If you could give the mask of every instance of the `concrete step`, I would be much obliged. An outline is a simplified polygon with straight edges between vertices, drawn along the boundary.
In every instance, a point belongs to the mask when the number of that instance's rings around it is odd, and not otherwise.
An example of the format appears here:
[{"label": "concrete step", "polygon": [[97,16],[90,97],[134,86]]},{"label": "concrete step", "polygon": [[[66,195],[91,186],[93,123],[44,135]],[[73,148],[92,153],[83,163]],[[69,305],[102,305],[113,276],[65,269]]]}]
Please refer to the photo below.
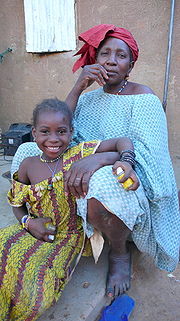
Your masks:
[{"label": "concrete step", "polygon": [[63,293],[58,302],[40,317],[37,321],[47,321],[51,320],[56,321],[78,321],[87,320],[91,321],[96,320],[98,315],[101,310],[109,301],[104,295],[105,287],[105,282],[107,271],[107,248],[105,248],[97,264],[94,263],[94,259],[91,257],[88,258],[82,257],[70,281],[66,287]]}]

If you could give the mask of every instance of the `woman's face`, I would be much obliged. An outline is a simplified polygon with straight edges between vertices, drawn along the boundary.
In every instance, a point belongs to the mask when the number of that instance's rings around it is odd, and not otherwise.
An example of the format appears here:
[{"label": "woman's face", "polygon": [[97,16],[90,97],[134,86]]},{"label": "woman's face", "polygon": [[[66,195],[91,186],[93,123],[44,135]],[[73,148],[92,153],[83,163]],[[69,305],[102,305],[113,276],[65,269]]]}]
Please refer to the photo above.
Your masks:
[{"label": "woman's face", "polygon": [[113,85],[117,85],[121,83],[123,79],[127,76],[133,67],[133,63],[130,63],[131,56],[130,54],[130,50],[128,46],[125,42],[117,38],[109,37],[100,48],[97,55],[97,62],[105,68],[108,74],[109,78],[108,80],[105,80],[107,84]]}]

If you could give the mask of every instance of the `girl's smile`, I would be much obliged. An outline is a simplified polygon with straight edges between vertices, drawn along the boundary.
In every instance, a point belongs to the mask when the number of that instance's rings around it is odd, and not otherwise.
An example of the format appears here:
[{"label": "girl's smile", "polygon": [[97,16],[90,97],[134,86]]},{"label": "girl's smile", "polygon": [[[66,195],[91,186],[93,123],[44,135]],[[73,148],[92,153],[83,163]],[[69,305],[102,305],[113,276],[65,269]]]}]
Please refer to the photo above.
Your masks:
[{"label": "girl's smile", "polygon": [[33,130],[33,135],[38,146],[42,150],[44,159],[49,160],[56,158],[62,154],[67,148],[70,142],[72,134],[72,128],[70,128],[69,120],[63,113],[54,111],[44,111],[39,114],[37,123]]}]

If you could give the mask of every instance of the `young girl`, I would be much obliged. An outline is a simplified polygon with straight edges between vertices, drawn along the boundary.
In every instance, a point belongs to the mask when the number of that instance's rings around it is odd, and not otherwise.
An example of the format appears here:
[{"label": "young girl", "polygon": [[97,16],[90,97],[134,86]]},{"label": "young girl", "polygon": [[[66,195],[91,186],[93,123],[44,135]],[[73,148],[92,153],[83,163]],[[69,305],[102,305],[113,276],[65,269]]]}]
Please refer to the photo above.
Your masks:
[{"label": "young girl", "polygon": [[[126,175],[119,181],[124,182],[128,177],[132,179],[132,185],[129,189],[136,190],[139,183],[130,163],[134,161],[133,145],[128,138],[117,138],[104,141],[94,141],[81,143],[74,147],[68,149],[73,131],[72,124],[72,115],[66,104],[56,99],[47,99],[35,107],[33,114],[33,136],[42,153],[40,156],[28,157],[21,164],[18,172],[14,174],[12,187],[8,194],[8,199],[13,208],[13,212],[20,223],[1,230],[0,243],[1,276],[0,281],[0,319],[22,321],[36,320],[39,316],[59,298],[82,253],[87,256],[91,254],[90,247],[85,242],[81,219],[76,214],[76,206],[75,197],[68,193],[64,193],[64,175],[75,161],[94,153],[101,153],[102,159],[102,166],[115,163],[113,167],[113,172],[121,165]],[[123,154],[122,159],[127,160],[125,150],[130,150],[132,157],[128,155],[129,161],[117,161],[121,156],[117,153]],[[111,153],[109,162],[105,161],[105,152],[117,152]],[[78,181],[78,176],[73,179]]]}]

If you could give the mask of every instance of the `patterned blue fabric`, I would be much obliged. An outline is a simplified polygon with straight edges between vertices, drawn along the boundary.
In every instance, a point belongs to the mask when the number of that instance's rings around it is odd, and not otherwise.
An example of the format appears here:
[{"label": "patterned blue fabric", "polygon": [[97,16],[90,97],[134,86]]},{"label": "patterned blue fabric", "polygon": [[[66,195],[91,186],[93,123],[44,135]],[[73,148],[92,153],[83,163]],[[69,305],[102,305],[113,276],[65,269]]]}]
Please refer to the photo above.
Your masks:
[{"label": "patterned blue fabric", "polygon": [[41,154],[41,150],[40,150],[35,142],[27,142],[29,143],[24,143],[19,146],[13,158],[13,159],[11,167],[11,177],[13,177],[13,175],[18,169],[20,164],[25,158],[33,156],[40,155]]},{"label": "patterned blue fabric", "polygon": [[[168,142],[166,118],[160,101],[157,96],[150,94],[128,95],[115,95],[104,93],[103,89],[101,88],[85,94],[80,97],[75,113],[75,119],[74,124],[76,129],[74,138],[77,142],[98,139],[102,140],[120,136],[127,136],[132,139],[135,149],[137,165],[135,169],[141,182],[141,185],[136,192],[130,191],[125,191],[117,182],[112,173],[110,165],[97,171],[91,178],[87,199],[93,197],[97,199],[105,205],[127,225],[132,231],[132,238],[139,250],[147,253],[154,257],[155,262],[158,267],[165,270],[170,271],[174,270],[178,262],[179,255],[180,233],[180,220],[177,191],[174,175],[168,148]],[[86,205],[84,200],[77,200],[79,213],[86,221]],[[87,224],[88,235],[91,235],[91,227]]]},{"label": "patterned blue fabric", "polygon": [[[120,218],[129,228],[132,232],[132,236],[133,240],[140,251],[148,253],[154,258],[156,265],[160,268],[171,272],[175,269],[178,262],[179,255],[180,233],[180,219],[176,185],[170,157],[168,149],[168,143],[166,119],[160,100],[154,95],[150,94],[130,95],[113,95],[105,93],[102,88],[82,95],[79,100],[75,113],[75,118],[74,123],[75,129],[74,140],[76,143],[98,139],[102,140],[115,137],[126,136],[132,139],[135,149],[137,165],[135,169],[141,182],[140,186],[135,192],[131,191],[125,191],[117,181],[112,172],[112,166],[106,166],[95,172],[90,181],[88,193],[86,199],[77,200],[78,208],[78,214],[82,216],[84,220],[84,227],[88,236],[92,236],[93,228],[87,222],[87,199],[94,197],[104,204],[109,210]],[[25,143],[20,146],[14,157],[11,172],[15,172],[24,158],[35,155],[39,155],[40,151],[35,143]]]}]

